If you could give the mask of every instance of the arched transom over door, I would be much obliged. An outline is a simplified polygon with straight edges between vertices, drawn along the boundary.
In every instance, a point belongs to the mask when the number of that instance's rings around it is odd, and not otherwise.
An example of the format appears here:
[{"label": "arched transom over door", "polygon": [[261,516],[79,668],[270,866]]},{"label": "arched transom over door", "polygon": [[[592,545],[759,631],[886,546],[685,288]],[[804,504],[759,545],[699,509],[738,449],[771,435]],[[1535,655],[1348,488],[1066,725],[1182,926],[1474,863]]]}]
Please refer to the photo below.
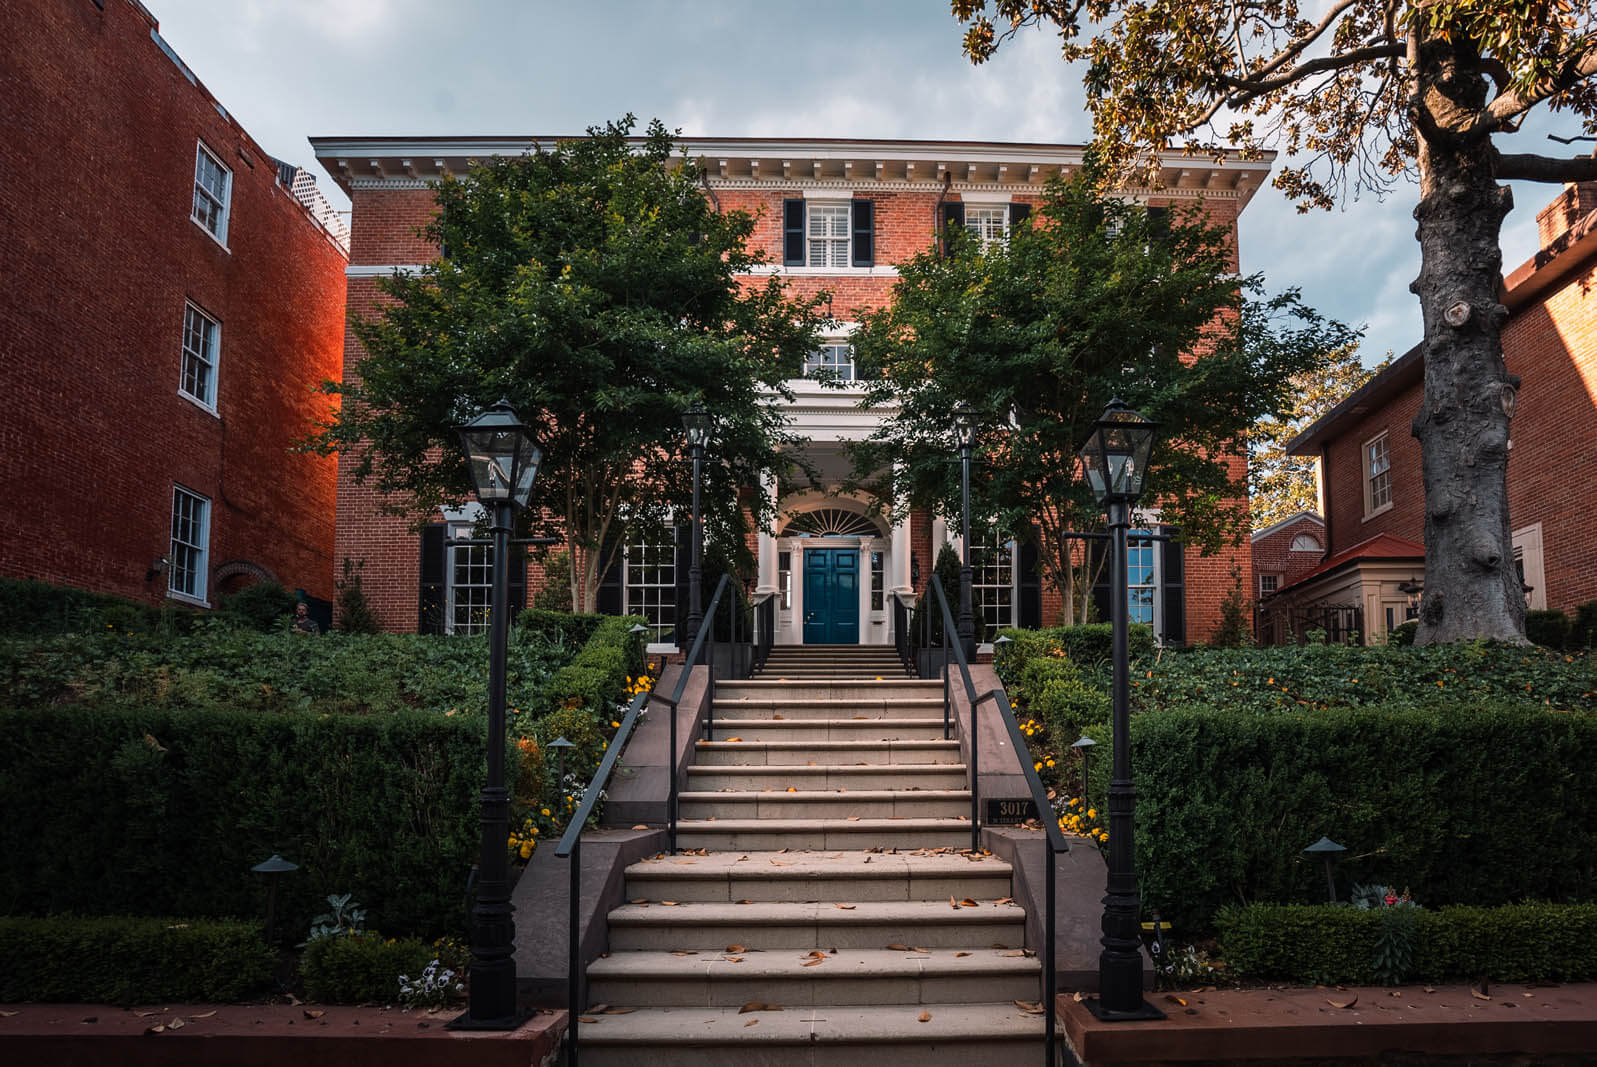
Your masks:
[{"label": "arched transom over door", "polygon": [[778,535],[777,589],[779,600],[778,640],[784,643],[825,644],[883,644],[889,640],[884,592],[891,538],[885,524],[870,512],[869,502],[848,497],[812,495],[808,500],[790,501]]}]

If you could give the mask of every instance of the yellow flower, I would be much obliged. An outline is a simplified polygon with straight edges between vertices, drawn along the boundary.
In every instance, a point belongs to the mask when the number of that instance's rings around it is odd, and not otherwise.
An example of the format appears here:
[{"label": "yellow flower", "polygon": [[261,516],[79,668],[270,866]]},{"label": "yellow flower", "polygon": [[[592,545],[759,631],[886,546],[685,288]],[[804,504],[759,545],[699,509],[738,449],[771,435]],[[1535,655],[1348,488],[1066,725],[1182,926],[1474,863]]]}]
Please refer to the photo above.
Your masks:
[{"label": "yellow flower", "polygon": [[619,728],[621,724],[620,725],[620,721],[612,720],[611,724],[612,728]]},{"label": "yellow flower", "polygon": [[1040,761],[1035,763],[1034,764],[1034,770],[1039,772],[1043,769],[1043,765]]},{"label": "yellow flower", "polygon": [[1089,808],[1086,814],[1089,819],[1096,818],[1097,816],[1096,810],[1092,808]]},{"label": "yellow flower", "polygon": [[550,808],[545,807],[541,809],[541,814],[546,817],[549,817],[551,814]]}]

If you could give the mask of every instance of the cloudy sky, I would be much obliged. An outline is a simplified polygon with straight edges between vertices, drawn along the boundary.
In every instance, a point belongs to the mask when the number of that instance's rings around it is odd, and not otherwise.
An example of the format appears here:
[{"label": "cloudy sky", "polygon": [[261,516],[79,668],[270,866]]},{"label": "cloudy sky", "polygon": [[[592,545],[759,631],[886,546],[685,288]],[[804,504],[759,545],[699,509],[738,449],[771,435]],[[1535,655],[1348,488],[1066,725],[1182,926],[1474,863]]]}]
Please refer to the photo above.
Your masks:
[{"label": "cloudy sky", "polygon": [[[596,3],[496,0],[143,0],[160,21],[162,34],[215,95],[269,153],[310,164],[310,135],[572,134],[630,111],[695,136],[774,136],[1082,142],[1090,132],[1077,73],[1058,61],[1055,37],[1041,32],[1024,35],[983,67],[972,67],[960,52],[960,32],[944,0],[611,0]],[[1271,188],[1257,195],[1240,221],[1243,270],[1263,272],[1271,291],[1296,285],[1311,305],[1346,322],[1367,327],[1363,358],[1373,363],[1390,349],[1400,354],[1420,338],[1419,306],[1407,287],[1420,266],[1411,213],[1418,189],[1400,185],[1383,203],[1367,198],[1330,213],[1300,214]],[[1510,270],[1536,252],[1535,213],[1558,189],[1515,182],[1516,207],[1503,226],[1504,264]],[[1520,152],[1550,148],[1540,132],[1519,135]],[[318,173],[324,192],[347,208],[328,176]]]}]

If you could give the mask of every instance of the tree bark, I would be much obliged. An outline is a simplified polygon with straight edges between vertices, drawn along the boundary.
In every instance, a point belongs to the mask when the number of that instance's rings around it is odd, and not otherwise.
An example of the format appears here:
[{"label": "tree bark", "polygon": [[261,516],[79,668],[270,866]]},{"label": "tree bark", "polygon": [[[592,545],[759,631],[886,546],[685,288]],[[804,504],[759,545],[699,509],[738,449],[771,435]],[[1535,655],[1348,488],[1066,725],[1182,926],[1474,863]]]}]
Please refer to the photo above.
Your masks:
[{"label": "tree bark", "polygon": [[[1494,154],[1487,134],[1461,131],[1485,103],[1486,87],[1476,56],[1438,39],[1422,44],[1413,114],[1419,141],[1420,202],[1414,211],[1422,253],[1422,271],[1410,287],[1421,301],[1424,327],[1424,398],[1411,430],[1421,443],[1424,496],[1425,577],[1416,641],[1419,645],[1481,638],[1524,643],[1525,601],[1513,560],[1506,480],[1510,420],[1503,399],[1516,383],[1507,375],[1499,334],[1509,312],[1499,301],[1501,222],[1513,204],[1510,189],[1498,185],[1492,170]],[[1394,483],[1394,494],[1413,490]]]}]

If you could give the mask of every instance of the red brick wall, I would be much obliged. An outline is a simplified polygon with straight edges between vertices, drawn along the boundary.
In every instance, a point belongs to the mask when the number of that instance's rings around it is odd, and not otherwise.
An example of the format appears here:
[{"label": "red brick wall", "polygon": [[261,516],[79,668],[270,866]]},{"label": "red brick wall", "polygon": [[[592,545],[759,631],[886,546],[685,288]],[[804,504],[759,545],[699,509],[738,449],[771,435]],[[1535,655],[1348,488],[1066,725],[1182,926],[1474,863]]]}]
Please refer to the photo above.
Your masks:
[{"label": "red brick wall", "polygon": [[[1316,518],[1304,516],[1264,536],[1252,538],[1252,597],[1257,599],[1260,575],[1269,574],[1279,575],[1278,588],[1291,584],[1309,572],[1324,559],[1325,537],[1324,523]],[[1298,535],[1311,536],[1321,547],[1315,551],[1292,551],[1291,544]]]},{"label": "red brick wall", "polygon": [[[5,389],[0,405],[0,575],[40,579],[160,602],[167,580],[144,580],[150,562],[168,553],[174,482],[211,499],[209,565],[245,560],[316,596],[331,597],[335,461],[292,451],[332,407],[312,386],[340,375],[345,258],[277,179],[276,163],[156,46],[148,18],[126,0],[21,0],[0,7],[0,32],[8,43],[0,74],[0,139],[12,164],[0,186],[0,233],[7,235],[8,283],[0,293]],[[178,394],[185,298],[221,323],[216,382],[219,418]],[[226,250],[189,218],[198,141],[233,171]]]}]

